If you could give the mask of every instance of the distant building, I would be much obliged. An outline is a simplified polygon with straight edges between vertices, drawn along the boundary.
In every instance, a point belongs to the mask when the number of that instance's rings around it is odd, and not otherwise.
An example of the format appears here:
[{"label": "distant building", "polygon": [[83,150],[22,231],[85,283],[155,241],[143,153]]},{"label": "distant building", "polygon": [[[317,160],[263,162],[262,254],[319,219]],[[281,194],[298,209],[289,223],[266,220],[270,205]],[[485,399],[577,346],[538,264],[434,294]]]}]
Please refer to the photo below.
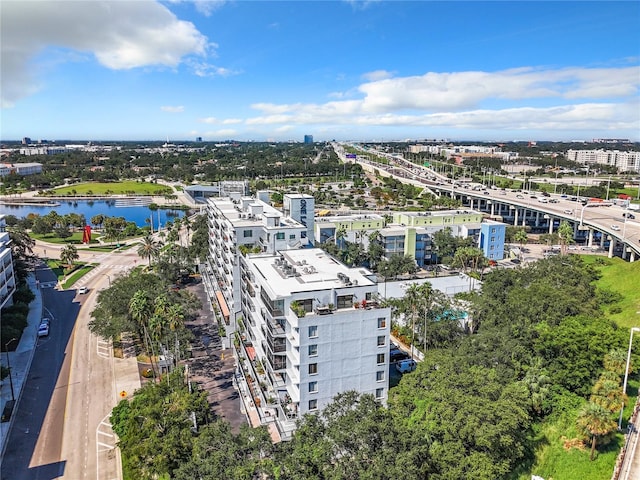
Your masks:
[{"label": "distant building", "polygon": [[313,135],[305,135],[304,138],[304,144],[312,144],[314,143],[313,139]]},{"label": "distant building", "polygon": [[232,181],[230,180],[213,183],[212,185],[190,185],[184,188],[185,193],[195,200],[196,203],[206,203],[207,199],[211,197],[226,197],[234,193],[238,193],[243,196],[249,194],[249,181]]},{"label": "distant building", "polygon": [[33,162],[34,163],[20,163],[10,164],[6,163],[0,164],[0,177],[6,176],[12,173],[23,176],[38,174],[42,172],[42,164]]},{"label": "distant building", "polygon": [[599,164],[614,166],[620,171],[625,172],[631,171],[640,172],[640,151],[598,150],[573,150],[569,149],[566,154],[567,159],[584,165]]},{"label": "distant building", "polygon": [[196,140],[195,141],[199,143],[202,142],[202,137],[196,137]]},{"label": "distant building", "polygon": [[480,227],[479,248],[482,249],[484,256],[490,260],[502,260],[504,257],[504,246],[506,230],[506,224],[491,220],[485,220]]},{"label": "distant building", "polygon": [[31,144],[31,138],[29,137],[23,137],[22,141],[21,142],[22,145],[27,145]]}]

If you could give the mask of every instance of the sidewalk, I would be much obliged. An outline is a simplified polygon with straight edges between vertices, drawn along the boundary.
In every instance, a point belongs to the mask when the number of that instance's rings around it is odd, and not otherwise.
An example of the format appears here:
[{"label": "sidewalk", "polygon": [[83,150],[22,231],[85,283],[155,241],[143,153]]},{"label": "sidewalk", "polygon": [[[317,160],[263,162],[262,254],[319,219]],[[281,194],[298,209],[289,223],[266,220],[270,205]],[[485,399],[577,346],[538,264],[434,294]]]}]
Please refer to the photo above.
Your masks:
[{"label": "sidewalk", "polygon": [[[2,353],[2,365],[6,367],[10,364],[11,368],[11,382],[8,377],[3,380],[0,390],[0,413],[4,411],[6,403],[15,398],[14,412],[9,421],[0,423],[0,464],[2,463],[7,442],[23,390],[31,364],[37,343],[37,332],[42,315],[42,299],[40,290],[36,286],[35,276],[31,275],[28,279],[29,286],[36,297],[31,303],[27,321],[27,325],[14,352]],[[13,382],[13,393],[11,388]]]}]

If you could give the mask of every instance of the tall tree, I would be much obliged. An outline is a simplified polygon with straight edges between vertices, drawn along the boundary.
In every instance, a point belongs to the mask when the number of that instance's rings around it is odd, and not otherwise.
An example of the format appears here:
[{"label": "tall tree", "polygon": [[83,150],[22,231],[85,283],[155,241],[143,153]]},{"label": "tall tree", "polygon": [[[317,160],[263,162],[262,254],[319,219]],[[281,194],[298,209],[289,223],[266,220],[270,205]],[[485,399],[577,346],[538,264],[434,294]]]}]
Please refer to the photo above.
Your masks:
[{"label": "tall tree", "polygon": [[73,244],[66,244],[61,251],[60,256],[60,260],[67,265],[68,269],[72,267],[74,262],[79,259],[79,255],[76,246]]},{"label": "tall tree", "polygon": [[612,419],[610,411],[598,404],[591,402],[584,406],[578,415],[576,422],[578,430],[591,440],[591,445],[590,460],[593,461],[596,448],[597,439],[610,433],[616,429],[616,422]]},{"label": "tall tree", "polygon": [[150,267],[152,258],[156,258],[159,254],[160,250],[160,243],[156,240],[155,240],[151,234],[147,234],[140,242],[140,245],[137,251],[138,255],[144,258],[148,259],[149,265]]}]

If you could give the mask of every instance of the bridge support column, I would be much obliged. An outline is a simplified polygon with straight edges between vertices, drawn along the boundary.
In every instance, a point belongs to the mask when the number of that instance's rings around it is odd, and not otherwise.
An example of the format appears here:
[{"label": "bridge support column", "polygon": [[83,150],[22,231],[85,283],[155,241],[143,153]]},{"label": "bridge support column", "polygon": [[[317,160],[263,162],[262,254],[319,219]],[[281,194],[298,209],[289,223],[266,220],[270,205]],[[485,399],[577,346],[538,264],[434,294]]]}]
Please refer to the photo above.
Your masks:
[{"label": "bridge support column", "polygon": [[492,201],[491,206],[491,216],[495,216],[495,205]]},{"label": "bridge support column", "polygon": [[537,227],[539,227],[540,219],[540,212],[536,211],[535,216],[534,226]]},{"label": "bridge support column", "polygon": [[553,234],[554,221],[553,217],[549,216],[549,228],[548,232],[550,235]]},{"label": "bridge support column", "polygon": [[636,261],[635,260],[635,251],[633,250],[631,250],[629,261],[632,262]]},{"label": "bridge support column", "polygon": [[606,235],[602,232],[601,231],[600,241],[600,245],[599,245],[601,249],[604,248],[605,236]]},{"label": "bridge support column", "polygon": [[524,227],[526,226],[526,222],[527,210],[525,209],[523,209],[522,220],[522,226]]},{"label": "bridge support column", "polygon": [[516,206],[514,213],[514,226],[517,226],[518,224],[518,213],[519,211],[517,207]]},{"label": "bridge support column", "polygon": [[474,208],[474,200],[471,196],[469,201],[470,203],[470,209],[473,210]]},{"label": "bridge support column", "polygon": [[608,258],[612,258],[613,257],[613,253],[616,242],[615,238],[611,237],[608,254]]},{"label": "bridge support column", "polygon": [[594,230],[591,228],[589,228],[588,233],[588,246],[591,247],[593,246],[593,236]]}]

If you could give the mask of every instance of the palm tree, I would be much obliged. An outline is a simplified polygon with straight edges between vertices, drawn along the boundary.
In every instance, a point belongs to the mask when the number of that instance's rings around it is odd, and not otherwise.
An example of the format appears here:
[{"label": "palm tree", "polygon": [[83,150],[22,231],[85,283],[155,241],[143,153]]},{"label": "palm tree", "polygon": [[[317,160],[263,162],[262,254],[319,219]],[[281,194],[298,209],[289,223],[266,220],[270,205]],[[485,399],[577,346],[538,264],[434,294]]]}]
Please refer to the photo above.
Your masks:
[{"label": "palm tree", "polygon": [[611,417],[611,413],[600,405],[590,402],[582,408],[576,421],[578,430],[586,436],[591,438],[591,449],[590,460],[593,461],[596,446],[597,438],[608,434],[616,429],[616,422]]},{"label": "palm tree", "polygon": [[520,256],[522,256],[522,250],[524,246],[527,242],[528,241],[528,237],[525,229],[519,229],[514,235],[514,241],[515,241],[520,244]]},{"label": "palm tree", "polygon": [[160,249],[161,244],[157,241],[148,233],[141,241],[139,247],[137,251],[138,255],[144,258],[148,258],[149,266],[151,265],[151,259],[158,256]]},{"label": "palm tree", "polygon": [[567,245],[573,242],[574,234],[573,228],[571,226],[567,221],[562,221],[559,227],[557,232],[560,238],[562,251],[562,255],[566,254]]},{"label": "palm tree", "polygon": [[71,268],[74,262],[79,259],[79,254],[78,254],[76,246],[72,244],[67,244],[61,251],[60,257],[60,261],[66,264],[68,268]]},{"label": "palm tree", "polygon": [[599,405],[611,412],[617,412],[622,408],[626,400],[626,396],[622,391],[619,377],[611,372],[605,372],[598,380],[593,387],[590,401]]},{"label": "palm tree", "polygon": [[153,365],[153,356],[154,358],[153,348],[147,327],[151,319],[153,311],[153,305],[143,290],[137,290],[130,300],[128,309],[129,315],[134,322],[138,331],[138,335],[142,340],[146,352],[150,359],[153,371],[155,372]]},{"label": "palm tree", "polygon": [[[609,353],[605,355],[604,362],[604,366],[607,371],[613,372],[620,376],[624,374],[626,366],[626,359],[627,353],[622,349],[612,349]],[[629,371],[634,371],[630,363]]]}]

